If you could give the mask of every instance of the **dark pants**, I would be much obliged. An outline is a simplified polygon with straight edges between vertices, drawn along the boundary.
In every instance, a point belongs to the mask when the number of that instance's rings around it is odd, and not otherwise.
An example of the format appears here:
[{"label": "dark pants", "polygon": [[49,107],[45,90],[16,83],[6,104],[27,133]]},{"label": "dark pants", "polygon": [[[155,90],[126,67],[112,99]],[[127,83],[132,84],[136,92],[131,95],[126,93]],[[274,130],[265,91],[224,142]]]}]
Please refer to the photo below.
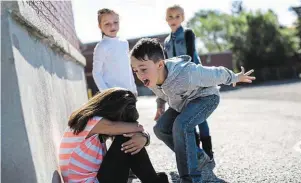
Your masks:
[{"label": "dark pants", "polygon": [[113,142],[105,156],[98,173],[97,177],[100,183],[127,183],[130,168],[134,172],[137,177],[144,183],[153,183],[158,182],[158,177],[152,165],[148,155],[145,148],[141,149],[141,151],[134,155],[128,154],[121,151],[121,145],[130,139],[126,137],[120,136],[115,136]]}]

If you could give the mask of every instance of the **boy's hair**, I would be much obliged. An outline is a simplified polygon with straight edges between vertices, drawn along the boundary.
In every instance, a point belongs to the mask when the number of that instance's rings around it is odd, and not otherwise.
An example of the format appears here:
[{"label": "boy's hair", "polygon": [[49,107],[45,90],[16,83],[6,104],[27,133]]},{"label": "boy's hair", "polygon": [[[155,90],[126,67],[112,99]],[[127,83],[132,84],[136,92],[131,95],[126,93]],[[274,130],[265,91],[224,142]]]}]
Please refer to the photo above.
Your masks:
[{"label": "boy's hair", "polygon": [[101,19],[103,15],[108,14],[116,14],[118,16],[120,15],[113,10],[105,8],[102,9],[98,10],[98,23],[100,24],[101,23]]},{"label": "boy's hair", "polygon": [[184,9],[179,5],[174,5],[169,7],[168,7],[166,11],[166,15],[168,12],[168,11],[173,10],[180,10],[181,11],[183,16],[184,16]]},{"label": "boy's hair", "polygon": [[139,40],[132,49],[130,55],[141,61],[151,60],[152,61],[155,63],[159,62],[160,60],[164,60],[164,53],[163,48],[159,41],[156,39],[147,38],[143,38]]},{"label": "boy's hair", "polygon": [[120,88],[111,88],[101,92],[97,94],[93,97],[83,106],[71,114],[68,124],[72,130],[74,134],[78,134],[84,130],[89,120],[90,119],[95,116],[99,116],[112,121],[113,122],[118,121],[131,122],[135,122],[139,119],[139,114],[136,108],[136,97],[131,91]]}]

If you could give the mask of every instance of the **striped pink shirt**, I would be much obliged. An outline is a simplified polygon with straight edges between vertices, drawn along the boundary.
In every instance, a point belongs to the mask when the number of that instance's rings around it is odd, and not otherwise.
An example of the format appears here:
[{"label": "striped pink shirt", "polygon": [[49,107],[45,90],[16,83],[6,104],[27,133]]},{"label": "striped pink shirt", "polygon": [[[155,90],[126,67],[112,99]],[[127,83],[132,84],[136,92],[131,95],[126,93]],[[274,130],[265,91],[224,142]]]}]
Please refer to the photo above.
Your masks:
[{"label": "striped pink shirt", "polygon": [[59,156],[59,163],[63,179],[65,183],[98,183],[97,177],[96,177],[106,151],[106,146],[99,141],[98,134],[93,135],[88,138],[86,138],[89,133],[93,128],[101,119],[101,117],[94,117],[89,120],[85,128],[82,132],[75,136],[72,131],[68,127],[64,134],[60,145]]}]

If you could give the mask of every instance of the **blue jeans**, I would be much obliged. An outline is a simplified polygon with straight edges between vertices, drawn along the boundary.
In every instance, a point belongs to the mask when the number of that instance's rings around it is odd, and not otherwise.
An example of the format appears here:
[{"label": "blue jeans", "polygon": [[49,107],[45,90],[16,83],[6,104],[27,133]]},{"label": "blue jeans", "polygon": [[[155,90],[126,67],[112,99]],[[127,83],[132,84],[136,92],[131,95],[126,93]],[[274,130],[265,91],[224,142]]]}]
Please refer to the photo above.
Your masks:
[{"label": "blue jeans", "polygon": [[196,126],[206,121],[206,120],[211,114],[215,110],[219,103],[219,96],[215,95],[210,95],[210,96],[198,98],[192,101],[179,113],[170,107],[159,119],[154,127],[154,132],[158,138],[164,142],[169,148],[175,152],[176,156],[177,166],[182,182],[189,183],[198,183],[202,182],[201,175],[201,171],[198,167],[198,153],[204,153],[203,151],[199,151],[199,149],[196,145],[194,129]]},{"label": "blue jeans", "polygon": [[199,132],[201,137],[206,137],[210,136],[209,126],[208,125],[207,120],[204,121],[204,122],[198,125]]}]

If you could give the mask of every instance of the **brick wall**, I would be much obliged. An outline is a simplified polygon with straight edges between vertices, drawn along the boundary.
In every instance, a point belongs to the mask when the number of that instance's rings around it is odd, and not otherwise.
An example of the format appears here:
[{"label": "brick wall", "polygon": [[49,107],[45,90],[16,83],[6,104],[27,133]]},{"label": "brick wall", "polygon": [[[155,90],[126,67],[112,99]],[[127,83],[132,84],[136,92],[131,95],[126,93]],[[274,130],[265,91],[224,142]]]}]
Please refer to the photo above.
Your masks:
[{"label": "brick wall", "polygon": [[36,11],[38,15],[44,19],[56,29],[60,34],[64,36],[66,40],[70,42],[75,48],[79,49],[79,41],[76,35],[73,16],[72,7],[71,1],[26,1],[26,3],[30,6]]}]

